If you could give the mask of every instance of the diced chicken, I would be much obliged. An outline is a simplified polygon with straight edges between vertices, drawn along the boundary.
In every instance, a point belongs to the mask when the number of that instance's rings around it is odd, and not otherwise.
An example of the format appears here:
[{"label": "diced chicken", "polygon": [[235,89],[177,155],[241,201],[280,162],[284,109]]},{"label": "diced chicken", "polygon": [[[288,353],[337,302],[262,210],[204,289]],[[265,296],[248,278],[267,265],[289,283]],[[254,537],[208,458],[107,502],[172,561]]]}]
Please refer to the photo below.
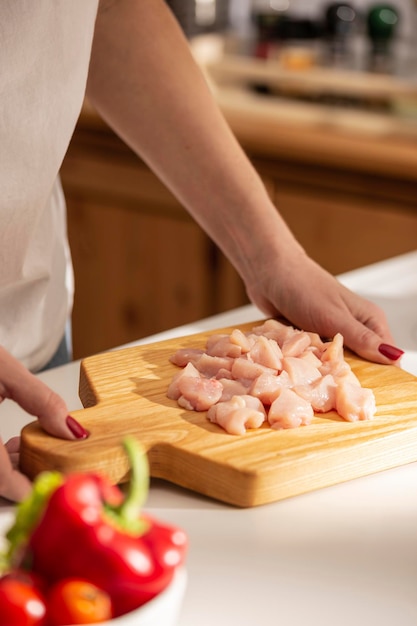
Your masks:
[{"label": "diced chicken", "polygon": [[246,394],[246,395],[241,396],[247,407],[255,410],[259,412],[264,416],[264,421],[266,418],[266,411],[262,403],[259,399],[254,397],[250,394]]},{"label": "diced chicken", "polygon": [[311,364],[306,360],[302,360],[296,357],[285,357],[282,361],[282,367],[288,374],[292,382],[293,386],[307,385],[322,377],[322,375],[317,367]]},{"label": "diced chicken", "polygon": [[205,411],[220,400],[223,392],[223,386],[219,381],[213,378],[209,378],[189,376],[184,376],[178,380],[178,387],[181,394],[177,401],[179,405],[188,410]]},{"label": "diced chicken", "polygon": [[169,358],[170,362],[179,367],[184,367],[190,362],[194,364],[201,356],[205,351],[202,349],[187,348],[183,348],[178,350]]},{"label": "diced chicken", "polygon": [[304,332],[310,337],[310,341],[311,345],[315,350],[316,353],[320,353],[323,351],[324,347],[324,343],[319,335],[319,334],[313,332],[305,331]]},{"label": "diced chicken", "polygon": [[260,336],[249,350],[248,359],[256,363],[258,363],[264,366],[272,369],[278,372],[281,368],[282,352],[276,341]]},{"label": "diced chicken", "polygon": [[335,335],[332,341],[324,343],[324,349],[320,357],[322,362],[320,369],[321,375],[331,374],[336,378],[346,373],[350,370],[350,365],[344,360],[343,341],[343,336],[339,333]]},{"label": "diced chicken", "polygon": [[306,333],[299,331],[292,334],[292,335],[285,339],[282,345],[282,353],[284,357],[298,357],[310,346],[311,342],[310,336]]},{"label": "diced chicken", "polygon": [[179,384],[182,378],[189,377],[200,378],[200,374],[193,364],[190,362],[178,373],[174,376],[168,389],[167,393],[167,397],[174,400],[178,400],[182,394],[179,387]]},{"label": "diced chicken", "polygon": [[341,382],[348,382],[357,386],[361,387],[361,384],[359,380],[350,367],[343,373],[343,374],[335,377],[335,379],[338,384]]},{"label": "diced chicken", "polygon": [[315,412],[327,412],[336,408],[336,396],[337,384],[334,378],[329,374],[314,381],[310,385],[306,385],[294,387],[294,391],[300,396],[310,403]]},{"label": "diced chicken", "polygon": [[342,335],[338,334],[330,341],[325,342],[315,333],[305,332],[271,319],[254,328],[247,334],[235,328],[230,334],[215,334],[209,337],[205,350],[195,349],[180,349],[170,358],[171,362],[183,368],[172,380],[167,392],[168,397],[177,401],[178,405],[188,410],[208,411],[208,418],[233,434],[243,434],[247,428],[257,428],[263,423],[268,407],[268,422],[275,429],[293,428],[310,423],[315,412],[325,413],[335,409],[344,420],[353,421],[372,419],[376,411],[376,402],[372,390],[363,388],[344,356]]},{"label": "diced chicken", "polygon": [[280,394],[274,401],[270,407],[267,419],[272,428],[279,429],[288,429],[310,424],[314,414],[311,404],[299,396],[291,389],[282,389]]},{"label": "diced chicken", "polygon": [[343,344],[343,336],[338,332],[331,341],[325,342],[323,348],[322,361],[332,361],[336,362],[340,361],[344,359]]},{"label": "diced chicken", "polygon": [[242,332],[242,331],[238,329],[234,329],[230,335],[230,339],[231,343],[235,344],[240,347],[242,355],[246,353],[250,350],[251,346],[251,342],[247,335]]},{"label": "diced chicken", "polygon": [[361,420],[369,420],[373,418],[376,412],[376,404],[374,394],[372,390],[359,386],[345,379],[340,379],[336,391],[336,409],[338,414],[347,421],[353,422]]},{"label": "diced chicken", "polygon": [[211,422],[216,423],[224,428],[229,434],[236,435],[243,435],[248,428],[259,428],[266,419],[266,414],[262,403],[255,398],[248,396],[234,396],[228,401],[219,403],[211,407],[207,413],[207,417]]},{"label": "diced chicken", "polygon": [[250,380],[257,378],[260,374],[265,373],[276,374],[278,370],[274,370],[266,367],[258,363],[251,361],[244,357],[239,357],[234,360],[232,367],[232,374],[235,379]]},{"label": "diced chicken", "polygon": [[196,368],[203,376],[208,377],[216,377],[220,369],[221,370],[227,370],[231,371],[233,363],[233,359],[229,357],[212,356],[205,353],[194,363]]},{"label": "diced chicken", "polygon": [[230,336],[225,334],[214,334],[208,338],[206,346],[206,350],[207,354],[211,356],[224,357],[228,357],[235,358],[240,356],[242,352],[240,345],[236,343],[231,341]]},{"label": "diced chicken", "polygon": [[322,365],[320,358],[318,358],[312,348],[307,348],[307,350],[301,354],[300,354],[298,358],[309,363],[315,367],[320,370],[320,368]]},{"label": "diced chicken", "polygon": [[220,368],[215,376],[218,380],[227,379],[233,380],[233,376],[231,370]]},{"label": "diced chicken", "polygon": [[295,329],[292,326],[286,325],[274,319],[268,319],[261,325],[253,328],[253,332],[258,335],[263,335],[268,338],[273,339],[277,342],[281,347],[286,339],[293,334]]},{"label": "diced chicken", "polygon": [[222,385],[223,389],[222,395],[219,402],[223,402],[231,399],[231,397],[239,395],[248,395],[248,386],[244,385],[242,381],[232,379],[224,378],[220,378],[219,381]]},{"label": "diced chicken", "polygon": [[283,388],[287,388],[292,386],[292,383],[288,374],[286,371],[282,371],[279,375],[270,374],[266,373],[262,374],[254,380],[252,385],[249,390],[251,395],[259,399],[264,405],[269,406],[276,399]]}]

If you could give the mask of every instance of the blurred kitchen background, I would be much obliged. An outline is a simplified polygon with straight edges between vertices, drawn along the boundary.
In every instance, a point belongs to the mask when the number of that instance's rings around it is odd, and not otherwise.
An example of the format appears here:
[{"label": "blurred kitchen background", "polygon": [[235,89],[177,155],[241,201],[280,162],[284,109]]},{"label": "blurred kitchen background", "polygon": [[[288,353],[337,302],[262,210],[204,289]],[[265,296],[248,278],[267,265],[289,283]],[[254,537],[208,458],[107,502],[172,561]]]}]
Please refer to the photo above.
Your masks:
[{"label": "blurred kitchen background", "polygon": [[377,70],[409,75],[415,74],[416,45],[415,30],[417,23],[417,3],[410,0],[394,0],[390,3],[376,3],[369,0],[354,1],[346,3],[316,0],[166,0],[189,38],[208,32],[221,32],[226,38],[227,44],[240,54],[256,54],[257,44],[268,42],[276,52],[297,44],[314,51],[322,63],[340,63],[356,69],[377,69],[376,64],[380,63]]},{"label": "blurred kitchen background", "polygon": [[[335,275],[417,248],[417,1],[406,0],[378,3],[367,0],[338,3],[309,0],[166,0],[189,40],[190,48],[205,74],[211,90],[237,138],[259,172],[272,199],[308,253]],[[75,270],[76,291],[73,319],[74,357],[79,358],[247,303],[243,284],[227,260],[144,163],[119,140],[86,101],[61,172],[68,205],[68,229]]]}]

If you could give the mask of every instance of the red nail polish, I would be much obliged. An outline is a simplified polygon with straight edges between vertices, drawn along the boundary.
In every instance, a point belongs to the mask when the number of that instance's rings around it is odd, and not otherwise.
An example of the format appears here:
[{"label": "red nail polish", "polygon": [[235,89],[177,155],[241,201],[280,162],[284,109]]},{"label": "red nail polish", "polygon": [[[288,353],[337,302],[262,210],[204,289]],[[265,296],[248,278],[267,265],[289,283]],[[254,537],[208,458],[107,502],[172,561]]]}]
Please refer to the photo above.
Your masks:
[{"label": "red nail polish", "polygon": [[404,351],[396,347],[386,344],[382,344],[381,343],[378,349],[381,354],[391,360],[395,361],[399,359],[404,353]]},{"label": "red nail polish", "polygon": [[72,416],[68,415],[66,419],[66,422],[67,426],[73,435],[78,439],[84,439],[88,437],[89,435],[88,431],[84,429],[84,428],[79,422],[75,420]]}]

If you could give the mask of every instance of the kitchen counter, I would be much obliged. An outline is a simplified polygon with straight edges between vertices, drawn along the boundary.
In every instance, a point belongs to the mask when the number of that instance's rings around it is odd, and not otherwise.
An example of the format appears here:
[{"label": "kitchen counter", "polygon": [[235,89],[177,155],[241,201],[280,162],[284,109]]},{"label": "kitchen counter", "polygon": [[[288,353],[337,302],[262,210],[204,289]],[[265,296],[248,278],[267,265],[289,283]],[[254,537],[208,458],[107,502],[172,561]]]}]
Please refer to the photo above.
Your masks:
[{"label": "kitchen counter", "polygon": [[[162,519],[181,525],[188,532],[190,543],[188,563],[189,582],[179,626],[211,626],[215,623],[230,626],[249,626],[280,623],[286,626],[346,626],[367,624],[413,626],[417,624],[417,602],[415,588],[417,577],[417,462],[405,466],[265,506],[240,510],[187,491],[159,480],[153,480],[147,506],[148,510]],[[417,376],[417,251],[339,276],[344,284],[380,304],[386,312],[397,344],[406,350],[401,366]],[[262,314],[250,305],[129,344],[134,345],[259,319]],[[77,393],[79,361],[38,375],[66,399],[70,410],[81,408]],[[16,434],[29,417],[9,400],[0,406],[1,433],[4,439]],[[0,506],[0,524],[4,529],[10,521],[13,509],[4,502]]]}]

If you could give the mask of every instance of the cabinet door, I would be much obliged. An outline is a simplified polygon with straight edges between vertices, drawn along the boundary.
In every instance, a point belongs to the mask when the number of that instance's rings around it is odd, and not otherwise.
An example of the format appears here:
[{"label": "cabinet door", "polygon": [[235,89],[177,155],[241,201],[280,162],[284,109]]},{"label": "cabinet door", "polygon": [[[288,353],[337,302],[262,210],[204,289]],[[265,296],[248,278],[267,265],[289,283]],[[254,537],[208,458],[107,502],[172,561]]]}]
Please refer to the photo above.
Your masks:
[{"label": "cabinet door", "polygon": [[338,274],[417,249],[417,185],[406,181],[397,181],[350,172],[333,171],[327,168],[292,166],[266,162],[255,163],[267,184],[275,204],[298,240],[315,260],[333,274]]},{"label": "cabinet door", "polygon": [[341,201],[336,205],[331,199],[306,197],[281,189],[277,196],[276,202],[295,235],[306,250],[315,260],[333,274],[338,274],[417,249],[417,215],[393,206],[382,209],[365,202],[352,204]]},{"label": "cabinet door", "polygon": [[80,358],[248,303],[242,282],[233,268],[218,249],[150,170],[112,136],[78,131],[75,135],[61,172],[67,204],[69,238],[75,272],[75,297],[73,315],[73,340],[74,358]]},{"label": "cabinet door", "polygon": [[210,262],[210,251],[204,234],[191,222],[153,216],[136,211],[118,207],[89,204],[84,206],[73,206],[70,200],[68,209],[69,235],[75,274],[75,296],[73,316],[74,356],[77,358],[132,341],[159,331],[204,317],[211,312],[210,299],[214,278]]}]

